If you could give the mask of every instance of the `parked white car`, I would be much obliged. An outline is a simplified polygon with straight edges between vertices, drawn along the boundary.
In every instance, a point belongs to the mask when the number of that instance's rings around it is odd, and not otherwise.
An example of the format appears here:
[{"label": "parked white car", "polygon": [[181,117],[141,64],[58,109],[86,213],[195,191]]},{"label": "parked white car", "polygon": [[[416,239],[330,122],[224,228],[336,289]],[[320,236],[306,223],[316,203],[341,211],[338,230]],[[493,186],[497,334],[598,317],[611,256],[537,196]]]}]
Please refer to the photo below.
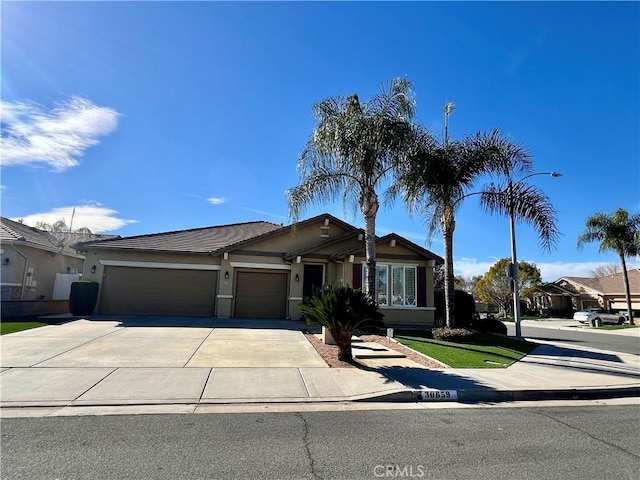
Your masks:
[{"label": "parked white car", "polygon": [[573,319],[585,324],[594,325],[600,325],[605,323],[622,325],[627,320],[623,313],[616,313],[603,309],[589,309],[574,313]]}]

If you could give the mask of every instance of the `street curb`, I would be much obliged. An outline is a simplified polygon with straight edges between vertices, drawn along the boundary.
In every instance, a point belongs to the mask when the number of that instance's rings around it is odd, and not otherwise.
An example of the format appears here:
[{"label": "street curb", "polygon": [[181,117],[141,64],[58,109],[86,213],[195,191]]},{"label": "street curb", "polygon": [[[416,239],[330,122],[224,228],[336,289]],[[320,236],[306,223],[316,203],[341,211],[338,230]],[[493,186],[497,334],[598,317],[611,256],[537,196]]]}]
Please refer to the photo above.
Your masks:
[{"label": "street curb", "polygon": [[633,397],[640,396],[640,386],[635,386],[631,387],[607,388],[595,388],[544,390],[517,390],[513,391],[467,390],[458,390],[458,402],[464,403],[485,402],[537,401],[552,400],[588,400]]},{"label": "street curb", "polygon": [[174,400],[148,402],[65,402],[57,401],[49,402],[44,401],[34,402],[4,402],[0,405],[0,409],[39,408],[107,407],[119,407],[175,405],[192,405],[195,409],[199,406],[217,405],[298,404],[317,404],[374,402],[399,403],[406,403],[410,402],[419,403],[495,403],[521,401],[572,400],[590,400],[635,397],[640,397],[640,385],[631,387],[607,388],[585,388],[546,390],[482,390],[478,389],[468,390],[457,390],[457,399],[423,399],[420,394],[425,390],[411,389],[402,389],[381,393],[376,393],[347,397],[320,397],[304,399],[292,398],[213,399],[205,401],[181,403]]}]

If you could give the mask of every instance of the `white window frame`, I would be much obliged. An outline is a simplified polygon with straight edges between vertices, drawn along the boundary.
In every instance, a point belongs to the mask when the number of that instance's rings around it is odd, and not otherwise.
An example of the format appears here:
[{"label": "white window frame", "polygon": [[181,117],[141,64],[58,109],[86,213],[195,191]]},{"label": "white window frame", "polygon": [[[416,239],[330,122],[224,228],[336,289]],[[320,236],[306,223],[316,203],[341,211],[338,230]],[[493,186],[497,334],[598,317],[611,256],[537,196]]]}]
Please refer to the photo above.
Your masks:
[{"label": "white window frame", "polygon": [[[392,273],[391,280],[391,300],[392,298],[391,306],[398,307],[417,307],[417,266],[399,265],[392,265],[391,268]],[[409,303],[407,301],[408,294],[407,293],[407,271],[409,270],[413,271],[413,302]],[[401,270],[401,292],[394,291],[395,283],[394,271],[398,270]],[[401,303],[396,303],[398,296],[401,300]]]},{"label": "white window frame", "polygon": [[[417,308],[418,286],[418,281],[417,277],[418,269],[417,265],[389,264],[375,264],[378,271],[377,280],[377,284],[376,298],[379,306],[391,308]],[[398,268],[402,268],[402,303],[393,303],[393,271]],[[413,303],[406,303],[407,296],[406,291],[406,269],[412,269],[414,273],[414,299]],[[368,292],[367,271],[367,265],[363,263],[362,274],[362,290]],[[379,273],[382,268],[386,271],[386,281],[384,285],[384,294],[382,291],[380,283],[380,277]]]}]

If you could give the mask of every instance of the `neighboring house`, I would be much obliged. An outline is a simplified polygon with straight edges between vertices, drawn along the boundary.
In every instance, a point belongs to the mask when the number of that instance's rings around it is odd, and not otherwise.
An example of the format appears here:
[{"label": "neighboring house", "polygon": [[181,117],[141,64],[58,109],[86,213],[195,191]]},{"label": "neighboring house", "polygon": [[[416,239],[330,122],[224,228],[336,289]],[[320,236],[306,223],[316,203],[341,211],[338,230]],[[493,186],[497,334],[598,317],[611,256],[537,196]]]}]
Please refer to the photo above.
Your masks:
[{"label": "neighboring house", "polygon": [[53,233],[40,230],[0,216],[0,239],[1,297],[2,301],[22,300],[43,301],[68,299],[70,282],[80,278],[84,265],[84,255],[73,248],[75,242],[114,237],[101,235],[66,233]]},{"label": "neighboring house", "polygon": [[[620,273],[613,275],[599,278],[563,277],[555,281],[542,286],[540,293],[533,298],[533,308],[537,310],[561,311],[574,310],[583,310],[589,308],[603,308],[613,310],[627,310],[623,275]],[[628,270],[632,306],[632,310],[640,309],[640,268]]]},{"label": "neighboring house", "polygon": [[[87,254],[83,278],[100,283],[99,301],[94,312],[104,314],[162,315],[273,318],[301,318],[300,303],[318,287],[340,281],[357,288],[363,287],[365,274],[364,231],[326,213],[293,225],[285,226],[261,221],[162,233],[85,243],[76,247]],[[395,234],[377,238],[378,302],[388,324],[432,324],[434,315],[433,272],[435,265],[444,263],[441,257]]]}]

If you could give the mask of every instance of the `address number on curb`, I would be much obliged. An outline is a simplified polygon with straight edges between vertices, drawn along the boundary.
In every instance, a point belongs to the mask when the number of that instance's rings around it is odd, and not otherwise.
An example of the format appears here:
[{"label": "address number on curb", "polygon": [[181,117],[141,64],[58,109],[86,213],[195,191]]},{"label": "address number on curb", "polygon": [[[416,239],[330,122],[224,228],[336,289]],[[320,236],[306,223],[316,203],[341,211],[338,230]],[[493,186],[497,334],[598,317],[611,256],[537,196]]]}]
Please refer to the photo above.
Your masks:
[{"label": "address number on curb", "polygon": [[439,401],[453,400],[457,400],[457,390],[421,390],[420,393],[420,399],[424,400]]}]

